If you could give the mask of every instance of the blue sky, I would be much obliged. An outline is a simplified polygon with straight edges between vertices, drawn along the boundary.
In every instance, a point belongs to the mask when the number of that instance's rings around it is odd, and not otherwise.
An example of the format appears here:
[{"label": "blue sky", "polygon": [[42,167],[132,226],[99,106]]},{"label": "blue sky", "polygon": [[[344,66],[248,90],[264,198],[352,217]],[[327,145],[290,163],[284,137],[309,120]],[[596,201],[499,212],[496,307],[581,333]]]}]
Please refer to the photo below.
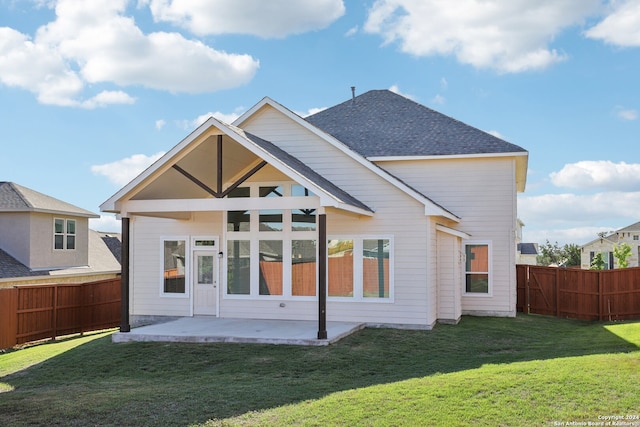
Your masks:
[{"label": "blue sky", "polygon": [[[611,231],[640,221],[640,0],[376,0],[351,1],[333,0],[136,0],[0,0],[0,180],[11,181],[98,213],[100,204],[160,155],[174,146],[210,114],[229,122],[267,95],[303,116],[349,99],[352,85],[358,94],[373,89],[390,89],[441,112],[529,150],[528,188],[518,199],[519,216],[525,224],[524,241],[586,244],[602,231]],[[112,216],[91,222],[91,228],[114,232],[120,227]]]}]

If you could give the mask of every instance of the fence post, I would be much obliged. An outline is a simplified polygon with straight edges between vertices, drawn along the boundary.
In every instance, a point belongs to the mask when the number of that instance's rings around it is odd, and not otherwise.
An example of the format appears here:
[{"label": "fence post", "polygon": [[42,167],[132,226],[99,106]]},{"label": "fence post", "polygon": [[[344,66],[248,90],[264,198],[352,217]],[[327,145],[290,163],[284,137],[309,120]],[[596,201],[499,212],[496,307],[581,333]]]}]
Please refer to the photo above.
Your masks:
[{"label": "fence post", "polygon": [[556,317],[560,317],[560,268],[556,268],[555,275],[555,281],[556,301]]},{"label": "fence post", "polygon": [[57,335],[57,320],[58,298],[58,286],[57,284],[53,286],[53,293],[52,316],[52,339],[55,340]]}]

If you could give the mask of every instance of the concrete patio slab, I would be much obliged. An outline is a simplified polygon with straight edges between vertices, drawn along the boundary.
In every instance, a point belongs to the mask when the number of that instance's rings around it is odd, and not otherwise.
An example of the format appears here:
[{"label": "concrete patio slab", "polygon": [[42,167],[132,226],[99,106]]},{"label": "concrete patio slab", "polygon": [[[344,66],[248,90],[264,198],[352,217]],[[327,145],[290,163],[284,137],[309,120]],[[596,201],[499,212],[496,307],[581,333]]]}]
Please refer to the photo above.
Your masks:
[{"label": "concrete patio slab", "polygon": [[156,324],[134,328],[128,333],[117,332],[112,335],[112,340],[117,343],[146,341],[204,343],[251,343],[293,345],[322,346],[332,344],[349,335],[364,328],[364,324],[345,322],[327,322],[327,339],[317,339],[318,323],[313,321],[260,320],[248,319],[231,319],[202,316],[200,317],[186,317],[164,323]]}]

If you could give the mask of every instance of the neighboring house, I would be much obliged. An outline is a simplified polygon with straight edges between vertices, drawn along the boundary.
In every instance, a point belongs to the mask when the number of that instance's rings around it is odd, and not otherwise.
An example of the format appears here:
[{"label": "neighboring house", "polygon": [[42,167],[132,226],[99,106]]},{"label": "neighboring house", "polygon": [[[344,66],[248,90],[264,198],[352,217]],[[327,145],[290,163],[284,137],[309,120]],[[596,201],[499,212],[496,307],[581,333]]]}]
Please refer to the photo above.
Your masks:
[{"label": "neighboring house", "polygon": [[318,320],[318,338],[326,336],[325,321],[353,321],[367,324],[429,329],[438,321],[457,323],[462,314],[516,316],[516,193],[524,191],[529,152],[392,92],[373,90],[304,119],[267,97],[230,125],[212,117],[100,206],[102,211],[120,214],[122,221],[123,248],[124,318],[136,324],[162,316],[212,315],[229,318]]},{"label": "neighboring house", "polygon": [[537,243],[522,243],[522,228],[524,227],[524,223],[519,219],[517,219],[516,224],[516,251],[517,249],[516,258],[516,263],[518,264],[537,265],[538,245]]},{"label": "neighboring house", "polygon": [[605,269],[611,269],[618,268],[617,261],[613,255],[614,246],[626,243],[630,245],[632,249],[630,257],[627,259],[629,267],[635,267],[640,266],[639,262],[640,256],[640,222],[638,222],[597,238],[581,247],[581,269],[589,269],[594,256],[598,253],[602,253],[605,264]]},{"label": "neighboring house", "polygon": [[118,258],[120,250],[119,234],[98,233],[88,228],[88,220],[99,216],[83,209],[11,182],[0,182],[0,287],[4,287],[25,284],[78,283],[114,277],[119,274],[121,268]]},{"label": "neighboring house", "polygon": [[537,265],[537,261],[538,251],[537,243],[517,243],[517,264]]}]

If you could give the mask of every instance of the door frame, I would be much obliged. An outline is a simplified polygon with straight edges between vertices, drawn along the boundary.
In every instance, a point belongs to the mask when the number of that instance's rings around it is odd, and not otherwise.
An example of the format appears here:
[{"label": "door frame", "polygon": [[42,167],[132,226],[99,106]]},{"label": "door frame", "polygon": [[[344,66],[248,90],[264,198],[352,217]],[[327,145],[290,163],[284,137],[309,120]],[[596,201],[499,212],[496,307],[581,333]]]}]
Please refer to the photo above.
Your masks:
[{"label": "door frame", "polygon": [[[197,277],[197,264],[195,261],[197,254],[210,253],[213,257],[213,263],[215,270],[214,274],[215,298],[215,316],[219,318],[220,312],[220,288],[220,256],[221,252],[219,244],[220,240],[218,236],[206,235],[208,236],[191,236],[190,262],[192,263],[190,282],[190,293],[191,297],[190,314],[193,318],[195,314],[195,308],[196,296],[195,288]],[[214,241],[214,245],[206,245],[201,243]]]}]

